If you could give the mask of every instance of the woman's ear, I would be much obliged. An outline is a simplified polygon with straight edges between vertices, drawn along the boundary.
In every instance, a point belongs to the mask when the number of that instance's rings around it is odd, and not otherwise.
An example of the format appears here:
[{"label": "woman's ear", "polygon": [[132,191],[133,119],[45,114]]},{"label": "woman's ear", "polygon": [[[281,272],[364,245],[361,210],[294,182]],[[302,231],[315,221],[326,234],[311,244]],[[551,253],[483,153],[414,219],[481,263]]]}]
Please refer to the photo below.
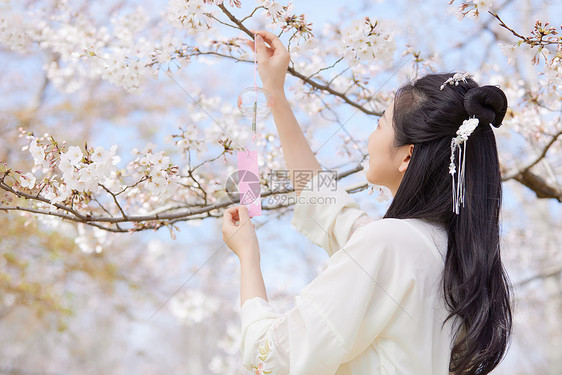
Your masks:
[{"label": "woman's ear", "polygon": [[413,152],[414,146],[413,144],[409,144],[411,145],[404,146],[404,151],[400,166],[399,167],[399,172],[403,174],[406,170],[408,166]]}]

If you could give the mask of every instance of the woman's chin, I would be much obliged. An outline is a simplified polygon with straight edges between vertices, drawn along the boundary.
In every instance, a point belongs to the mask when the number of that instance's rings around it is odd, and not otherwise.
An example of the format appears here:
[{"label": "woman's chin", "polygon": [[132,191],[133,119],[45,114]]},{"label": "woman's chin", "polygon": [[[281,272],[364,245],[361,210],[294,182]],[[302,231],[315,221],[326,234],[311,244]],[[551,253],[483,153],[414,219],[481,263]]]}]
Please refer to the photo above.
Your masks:
[{"label": "woman's chin", "polygon": [[373,171],[370,167],[368,163],[368,160],[367,160],[362,164],[364,169],[363,170],[365,177],[368,182],[368,183],[378,185],[376,176],[373,176]]},{"label": "woman's chin", "polygon": [[372,178],[373,177],[368,175],[370,174],[366,174],[366,180],[371,184],[373,184],[378,185],[374,179]]},{"label": "woman's chin", "polygon": [[366,178],[369,183],[373,185],[380,186],[386,186],[382,184],[381,181],[380,181],[372,176],[366,174]]}]

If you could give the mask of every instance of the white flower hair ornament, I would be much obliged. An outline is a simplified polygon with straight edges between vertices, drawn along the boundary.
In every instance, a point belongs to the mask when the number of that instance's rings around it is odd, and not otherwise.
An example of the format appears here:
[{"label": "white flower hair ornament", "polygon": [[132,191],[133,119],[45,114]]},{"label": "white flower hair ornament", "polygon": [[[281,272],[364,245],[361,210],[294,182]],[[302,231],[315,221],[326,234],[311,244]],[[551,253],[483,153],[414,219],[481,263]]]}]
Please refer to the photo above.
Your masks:
[{"label": "white flower hair ornament", "polygon": [[[457,214],[459,214],[460,208],[460,204],[464,205],[465,181],[465,174],[466,142],[474,130],[478,126],[479,121],[475,116],[464,121],[456,133],[456,137],[452,138],[451,143],[451,151],[449,172],[452,176],[453,211]],[[455,154],[458,148],[458,161],[459,169],[456,182],[455,181],[456,166],[455,165]]]},{"label": "white flower hair ornament", "polygon": [[460,82],[462,82],[467,83],[467,79],[472,77],[473,76],[469,73],[455,73],[453,76],[448,79],[440,86],[440,90],[443,90],[447,84],[458,86]]}]

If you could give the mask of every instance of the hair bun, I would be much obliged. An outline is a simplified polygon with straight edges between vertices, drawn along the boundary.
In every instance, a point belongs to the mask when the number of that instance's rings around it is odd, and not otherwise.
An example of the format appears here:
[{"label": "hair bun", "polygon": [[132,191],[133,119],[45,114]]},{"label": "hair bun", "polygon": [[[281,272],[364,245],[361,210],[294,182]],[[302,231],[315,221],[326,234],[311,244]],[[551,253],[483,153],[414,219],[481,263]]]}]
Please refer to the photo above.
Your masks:
[{"label": "hair bun", "polygon": [[490,85],[471,88],[465,95],[464,100],[464,107],[469,116],[475,116],[482,122],[488,124],[492,124],[494,127],[499,128],[506,113],[508,104],[506,94],[498,87]]}]

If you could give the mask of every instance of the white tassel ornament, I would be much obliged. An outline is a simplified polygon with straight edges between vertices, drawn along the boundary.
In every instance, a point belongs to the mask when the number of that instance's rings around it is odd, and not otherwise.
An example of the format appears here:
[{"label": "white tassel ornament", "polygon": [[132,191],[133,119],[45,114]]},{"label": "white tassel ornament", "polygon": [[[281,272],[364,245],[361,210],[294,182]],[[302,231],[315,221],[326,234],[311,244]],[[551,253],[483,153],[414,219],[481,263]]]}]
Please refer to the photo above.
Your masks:
[{"label": "white tassel ornament", "polygon": [[[451,152],[449,172],[452,176],[452,181],[453,211],[457,214],[459,214],[461,203],[464,208],[465,182],[465,170],[466,148],[466,142],[479,123],[479,121],[476,117],[464,120],[460,128],[457,131],[457,136],[451,139]],[[458,161],[459,169],[456,181],[455,180],[456,167],[455,164],[455,154],[458,149]]]}]

